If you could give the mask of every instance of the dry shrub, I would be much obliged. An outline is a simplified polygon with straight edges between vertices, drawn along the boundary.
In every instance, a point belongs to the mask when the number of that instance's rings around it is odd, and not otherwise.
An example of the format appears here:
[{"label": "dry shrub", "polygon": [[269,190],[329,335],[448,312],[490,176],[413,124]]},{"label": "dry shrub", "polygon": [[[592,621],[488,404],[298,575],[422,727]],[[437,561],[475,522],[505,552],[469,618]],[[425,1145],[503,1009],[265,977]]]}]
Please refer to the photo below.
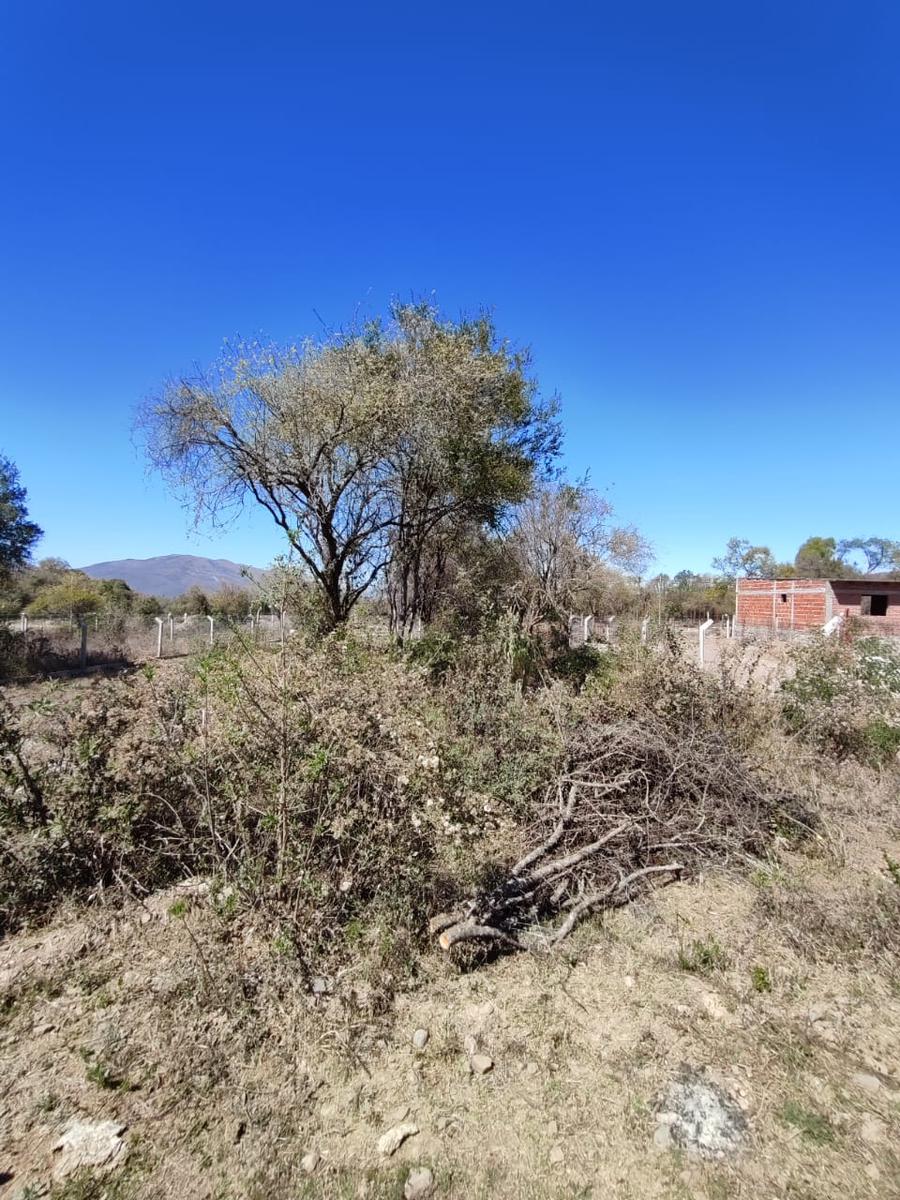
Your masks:
[{"label": "dry shrub", "polygon": [[725,675],[706,676],[674,653],[624,652],[617,670],[583,692],[569,713],[566,766],[536,805],[529,853],[494,874],[462,907],[435,920],[434,927],[444,948],[472,940],[531,946],[559,942],[587,913],[625,902],[653,882],[667,882],[706,863],[722,865],[763,853],[776,833],[803,834],[816,820],[796,795],[782,788],[772,774],[750,756],[753,723],[746,718],[750,703],[731,695]]},{"label": "dry shrub", "polygon": [[197,831],[198,810],[180,764],[188,733],[185,718],[186,697],[179,688],[156,688],[145,675],[122,680],[96,680],[86,691],[73,696],[51,683],[38,699],[16,710],[7,702],[0,703],[0,930],[40,916],[64,895],[98,895],[108,888],[147,891],[209,864]]},{"label": "dry shrub", "polygon": [[843,963],[868,959],[885,960],[894,971],[900,954],[900,885],[895,878],[860,883],[839,893],[811,890],[774,881],[760,891],[755,905],[762,919],[775,923],[785,938],[799,954],[810,961]]},{"label": "dry shrub", "polygon": [[471,650],[465,668],[434,684],[425,668],[405,661],[392,650],[367,648],[350,637],[333,636],[314,644],[216,649],[197,661],[190,673],[143,671],[115,680],[96,680],[78,696],[52,686],[36,704],[2,714],[3,807],[0,816],[0,919],[7,928],[44,914],[64,895],[88,898],[146,892],[186,875],[210,874],[223,912],[251,908],[263,911],[280,948],[296,951],[308,966],[373,945],[396,973],[410,968],[430,912],[474,875],[474,847],[515,837],[518,815],[557,764],[562,743],[556,723],[545,721],[542,703],[524,704],[507,672],[494,671],[491,646]]},{"label": "dry shrub", "polygon": [[[61,898],[143,894],[184,875],[210,875],[214,899],[224,914],[258,910],[281,949],[296,953],[308,972],[367,947],[384,966],[385,983],[412,968],[431,914],[466,892],[504,904],[491,918],[508,938],[549,915],[580,916],[601,902],[622,903],[650,880],[763,852],[775,829],[808,823],[798,804],[752,759],[756,703],[733,695],[724,676],[702,674],[674,654],[627,646],[602,661],[578,691],[558,680],[523,690],[515,652],[503,628],[461,640],[439,672],[387,648],[366,646],[350,635],[271,646],[220,647],[208,652],[187,671],[147,669],[119,679],[95,681],[79,694],[52,686],[37,702],[0,716],[3,796],[0,817],[0,921],[9,928],[47,912]],[[557,863],[600,842],[574,863]]]}]

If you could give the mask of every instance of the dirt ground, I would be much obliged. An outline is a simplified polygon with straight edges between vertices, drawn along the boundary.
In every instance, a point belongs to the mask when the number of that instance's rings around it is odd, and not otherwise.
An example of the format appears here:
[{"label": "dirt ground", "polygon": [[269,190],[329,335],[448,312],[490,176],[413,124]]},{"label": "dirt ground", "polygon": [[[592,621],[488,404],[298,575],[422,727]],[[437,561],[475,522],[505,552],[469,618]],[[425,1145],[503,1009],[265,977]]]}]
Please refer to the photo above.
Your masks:
[{"label": "dirt ground", "polygon": [[[434,1196],[459,1198],[618,1197],[792,1197],[900,1197],[900,980],[894,931],[878,927],[876,898],[897,886],[883,856],[900,859],[900,805],[890,781],[848,772],[846,787],[821,797],[827,824],[804,847],[734,873],[676,884],[577,932],[557,957],[507,956],[465,971],[436,952],[386,1011],[378,1011],[363,955],[338,978],[303,984],[270,930],[221,914],[197,880],[121,910],[98,904],[0,945],[0,1198],[297,1198]],[[712,1088],[733,1115],[736,1144],[719,1153],[698,1151],[672,1111],[672,1088],[686,1082]],[[122,1152],[108,1171],[90,1169],[60,1179],[59,1137],[75,1118],[123,1125]],[[392,1156],[378,1150],[379,1138],[399,1125],[409,1134]],[[407,1179],[415,1167],[431,1171],[431,1191],[415,1193]],[[424,1046],[414,1046],[415,1031],[428,1031]]]}]

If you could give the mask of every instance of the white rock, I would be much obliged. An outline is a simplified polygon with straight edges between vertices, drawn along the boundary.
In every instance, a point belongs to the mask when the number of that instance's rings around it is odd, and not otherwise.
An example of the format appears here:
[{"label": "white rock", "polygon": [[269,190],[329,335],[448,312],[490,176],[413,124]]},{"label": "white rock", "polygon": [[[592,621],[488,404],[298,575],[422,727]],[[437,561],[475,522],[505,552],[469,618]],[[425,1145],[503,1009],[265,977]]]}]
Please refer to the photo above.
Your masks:
[{"label": "white rock", "polygon": [[427,1044],[429,1039],[429,1031],[424,1028],[420,1028],[414,1031],[412,1039],[412,1043],[415,1049],[419,1051],[423,1050]]},{"label": "white rock", "polygon": [[873,1145],[877,1145],[884,1142],[887,1131],[887,1125],[881,1120],[874,1117],[869,1117],[864,1119],[860,1127],[860,1137],[866,1142]]},{"label": "white rock", "polygon": [[54,1177],[61,1180],[76,1170],[87,1167],[110,1169],[121,1165],[127,1154],[127,1148],[121,1136],[127,1126],[110,1120],[96,1122],[76,1120],[71,1122],[53,1148],[54,1152],[60,1152],[60,1159],[54,1170]]},{"label": "white rock", "polygon": [[671,1149],[673,1142],[669,1124],[659,1124],[654,1132],[653,1141],[654,1148],[659,1151]]},{"label": "white rock", "polygon": [[[725,1153],[737,1150],[745,1139],[746,1120],[740,1108],[726,1090],[697,1076],[686,1076],[670,1084],[665,1097],[664,1116],[667,1123],[658,1125],[654,1141],[658,1146],[666,1137],[659,1131],[664,1129],[671,1140],[686,1150],[708,1157],[722,1157]],[[668,1123],[673,1115],[675,1120]]]},{"label": "white rock", "polygon": [[426,1167],[420,1167],[412,1170],[409,1175],[404,1186],[404,1200],[424,1200],[433,1192],[434,1180],[432,1171]]},{"label": "white rock", "polygon": [[482,1054],[474,1054],[470,1059],[470,1065],[473,1073],[477,1075],[485,1075],[493,1069],[493,1061],[488,1055]]},{"label": "white rock", "polygon": [[549,1156],[550,1163],[554,1165],[561,1165],[565,1160],[565,1155],[561,1146],[557,1144],[551,1148]]},{"label": "white rock", "polygon": [[856,1072],[851,1077],[851,1082],[860,1089],[873,1093],[880,1091],[883,1086],[880,1079],[876,1075],[865,1072]]},{"label": "white rock", "polygon": [[478,1044],[475,1035],[469,1034],[464,1038],[463,1047],[466,1054],[471,1058],[477,1051]]},{"label": "white rock", "polygon": [[300,1161],[301,1170],[306,1174],[313,1174],[321,1160],[321,1155],[315,1150],[311,1150],[302,1157]]},{"label": "white rock", "polygon": [[386,1131],[378,1140],[377,1147],[379,1153],[385,1156],[393,1155],[407,1138],[416,1135],[419,1131],[418,1126],[412,1122],[403,1122]]},{"label": "white rock", "polygon": [[819,1002],[811,1005],[807,1012],[807,1019],[812,1024],[825,1020],[833,1018],[834,1015],[829,1004],[825,1002]]}]

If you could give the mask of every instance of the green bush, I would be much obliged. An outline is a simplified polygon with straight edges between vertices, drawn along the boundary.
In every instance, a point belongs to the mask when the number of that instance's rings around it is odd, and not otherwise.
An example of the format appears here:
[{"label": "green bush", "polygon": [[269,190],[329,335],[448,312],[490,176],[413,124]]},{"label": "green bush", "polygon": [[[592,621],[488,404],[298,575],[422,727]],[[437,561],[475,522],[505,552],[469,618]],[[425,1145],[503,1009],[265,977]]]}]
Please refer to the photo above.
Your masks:
[{"label": "green bush", "polygon": [[783,714],[789,731],[836,758],[853,757],[882,766],[895,756],[900,746],[900,653],[891,644],[879,639],[867,638],[848,645],[819,638],[793,651],[795,675],[782,686]]}]

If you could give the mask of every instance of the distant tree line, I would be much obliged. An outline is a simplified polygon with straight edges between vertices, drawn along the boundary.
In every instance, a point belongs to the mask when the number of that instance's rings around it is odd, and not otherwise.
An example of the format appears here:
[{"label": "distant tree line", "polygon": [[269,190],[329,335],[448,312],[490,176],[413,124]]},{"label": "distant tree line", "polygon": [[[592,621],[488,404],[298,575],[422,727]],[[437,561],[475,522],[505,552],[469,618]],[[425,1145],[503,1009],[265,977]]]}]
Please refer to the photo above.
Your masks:
[{"label": "distant tree line", "polygon": [[851,579],[876,574],[885,579],[900,579],[900,541],[875,536],[840,539],[814,536],[803,542],[790,562],[778,562],[769,547],[736,537],[729,539],[724,553],[713,560],[710,573],[696,573],[685,569],[674,576],[660,575],[649,581],[647,587],[647,603],[651,610],[656,606],[660,615],[692,619],[710,614],[716,616],[734,612],[734,588],[736,579],[846,578]]}]

